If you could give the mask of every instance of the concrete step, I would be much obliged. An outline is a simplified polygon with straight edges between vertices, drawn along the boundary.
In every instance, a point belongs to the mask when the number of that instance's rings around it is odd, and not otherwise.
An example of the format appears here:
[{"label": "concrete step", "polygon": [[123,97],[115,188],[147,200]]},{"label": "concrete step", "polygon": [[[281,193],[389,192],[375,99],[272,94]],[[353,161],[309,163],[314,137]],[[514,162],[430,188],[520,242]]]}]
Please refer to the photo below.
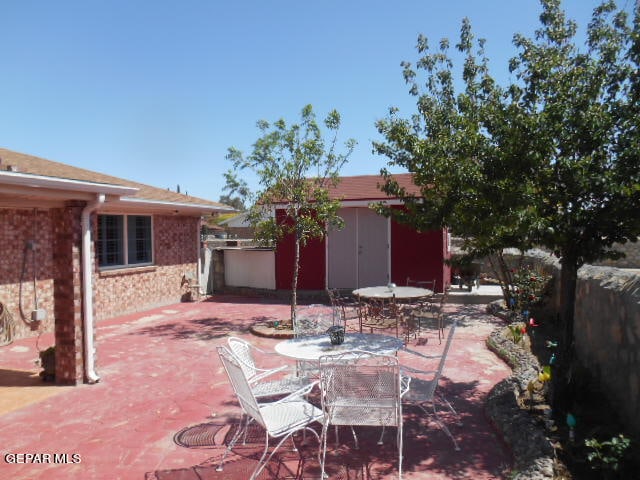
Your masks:
[{"label": "concrete step", "polygon": [[449,290],[448,303],[459,304],[482,304],[491,302],[503,298],[502,291],[498,285],[481,285],[477,288],[474,287],[470,292],[467,287],[461,288],[457,286],[451,286],[450,290]]}]

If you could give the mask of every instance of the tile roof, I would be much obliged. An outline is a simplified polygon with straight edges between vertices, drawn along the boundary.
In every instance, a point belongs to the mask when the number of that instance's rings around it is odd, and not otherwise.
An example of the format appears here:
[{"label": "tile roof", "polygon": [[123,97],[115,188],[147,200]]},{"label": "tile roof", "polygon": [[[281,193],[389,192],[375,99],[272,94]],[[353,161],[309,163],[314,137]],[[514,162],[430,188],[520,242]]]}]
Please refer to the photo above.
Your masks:
[{"label": "tile roof", "polygon": [[[341,177],[340,181],[337,186],[330,189],[329,194],[330,198],[345,200],[382,200],[390,198],[380,188],[384,182],[382,175],[361,175],[359,176],[349,176]],[[412,181],[413,176],[409,173],[403,174],[393,174],[392,177],[403,187],[407,189],[408,193],[420,194],[420,190]]]},{"label": "tile roof", "polygon": [[69,165],[9,150],[4,148],[0,148],[0,170],[6,170],[12,166],[20,173],[70,180],[108,184],[137,188],[137,192],[129,198],[139,200],[208,206],[213,208],[232,209],[220,203],[163,189],[116,177]]}]

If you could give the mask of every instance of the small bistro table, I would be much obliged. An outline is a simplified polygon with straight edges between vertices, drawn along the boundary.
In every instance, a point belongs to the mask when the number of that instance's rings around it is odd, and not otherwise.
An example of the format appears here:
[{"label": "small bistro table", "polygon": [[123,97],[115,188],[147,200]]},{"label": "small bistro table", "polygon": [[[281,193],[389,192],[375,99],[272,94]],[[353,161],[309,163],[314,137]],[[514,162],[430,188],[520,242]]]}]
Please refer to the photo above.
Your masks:
[{"label": "small bistro table", "polygon": [[357,289],[352,292],[358,299],[360,304],[365,306],[361,310],[359,317],[359,329],[361,333],[366,327],[372,331],[375,329],[382,329],[395,328],[396,338],[400,335],[401,317],[399,306],[396,302],[400,304],[411,303],[418,299],[433,296],[434,292],[430,289],[408,286],[376,286]]},{"label": "small bistro table", "polygon": [[404,286],[388,287],[390,286],[376,286],[374,287],[368,287],[357,289],[352,292],[354,296],[370,299],[386,300],[394,297],[398,300],[408,300],[431,296],[435,293],[432,290],[423,288]]}]

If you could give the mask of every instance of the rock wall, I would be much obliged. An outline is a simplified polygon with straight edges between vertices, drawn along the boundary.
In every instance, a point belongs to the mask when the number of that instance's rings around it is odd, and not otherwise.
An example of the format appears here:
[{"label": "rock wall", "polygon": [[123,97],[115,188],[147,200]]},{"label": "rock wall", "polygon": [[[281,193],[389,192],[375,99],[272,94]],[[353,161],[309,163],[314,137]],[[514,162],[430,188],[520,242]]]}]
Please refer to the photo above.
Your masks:
[{"label": "rock wall", "polygon": [[574,332],[576,351],[582,365],[587,368],[595,376],[614,407],[636,436],[640,438],[640,269],[628,270],[604,267],[586,266],[579,270],[579,278],[576,295],[575,324]]},{"label": "rock wall", "polygon": [[628,242],[624,244],[614,244],[613,248],[625,254],[625,257],[615,260],[602,260],[594,264],[600,266],[609,266],[621,268],[640,268],[640,240],[635,242]]},{"label": "rock wall", "polygon": [[[581,365],[590,371],[593,377],[599,384],[620,418],[634,435],[640,438],[640,269],[628,269],[586,265],[578,270],[574,324],[574,334],[576,354]],[[552,315],[559,310],[559,263],[552,257],[541,255],[533,255],[528,258],[530,262],[539,263],[552,271],[556,279],[549,307]]]}]

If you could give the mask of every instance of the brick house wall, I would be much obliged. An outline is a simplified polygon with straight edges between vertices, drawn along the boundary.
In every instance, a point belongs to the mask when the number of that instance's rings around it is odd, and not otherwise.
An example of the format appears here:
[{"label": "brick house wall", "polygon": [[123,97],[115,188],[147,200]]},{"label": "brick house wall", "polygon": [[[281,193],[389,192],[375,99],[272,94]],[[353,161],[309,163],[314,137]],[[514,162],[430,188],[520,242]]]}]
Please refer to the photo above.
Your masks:
[{"label": "brick house wall", "polygon": [[81,212],[86,202],[68,202],[67,207],[52,212],[56,233],[53,239],[53,249],[56,266],[56,275],[54,281],[54,317],[56,375],[56,384],[75,384],[82,383],[84,375],[84,334],[83,330],[81,249],[82,239]]},{"label": "brick house wall", "polygon": [[[160,306],[180,302],[186,290],[182,282],[183,275],[188,271],[196,275],[197,267],[199,234],[198,229],[199,217],[186,217],[153,215],[153,239],[154,265],[150,266],[99,271],[96,264],[94,279],[96,321],[145,310]],[[95,232],[96,225],[94,217],[93,226]]]},{"label": "brick house wall", "polygon": [[[75,384],[83,381],[83,348],[80,251],[81,239],[80,213],[85,202],[71,202],[64,207],[46,210],[0,209],[0,242],[2,254],[0,258],[0,299],[11,314],[15,325],[13,338],[18,339],[36,335],[44,331],[54,331],[56,348],[56,382],[60,384]],[[36,309],[36,296],[38,308],[45,311],[46,319],[39,324],[31,324],[31,312]],[[35,248],[28,248],[34,241]]]},{"label": "brick house wall", "polygon": [[[53,330],[54,320],[54,280],[57,276],[54,260],[54,236],[59,229],[54,227],[55,220],[59,214],[59,210],[38,211],[17,209],[0,209],[0,301],[5,305],[12,316],[15,323],[14,338],[22,338],[35,334],[28,324],[31,318],[31,311],[35,309],[34,294],[37,293],[38,307],[46,311],[46,318],[42,323],[41,329],[48,331]],[[27,242],[36,239],[36,250],[26,250]],[[20,300],[22,304],[23,319],[20,310]],[[34,270],[36,279],[34,292]]]}]

